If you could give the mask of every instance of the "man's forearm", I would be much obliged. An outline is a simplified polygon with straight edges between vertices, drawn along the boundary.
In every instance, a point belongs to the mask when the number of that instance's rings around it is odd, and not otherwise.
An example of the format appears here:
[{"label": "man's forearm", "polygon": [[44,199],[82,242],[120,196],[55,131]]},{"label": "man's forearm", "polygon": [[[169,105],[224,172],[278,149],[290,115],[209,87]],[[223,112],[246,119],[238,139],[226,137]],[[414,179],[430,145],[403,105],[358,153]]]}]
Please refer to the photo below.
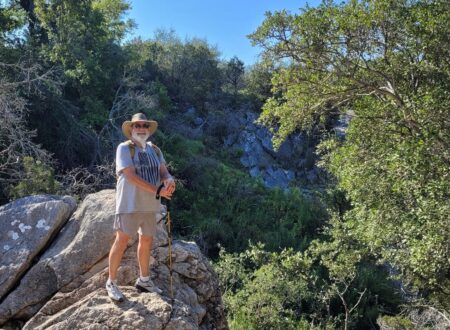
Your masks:
[{"label": "man's forearm", "polygon": [[172,175],[170,174],[166,168],[165,167],[162,171],[161,169],[161,178],[164,182],[164,180],[173,179]]},{"label": "man's forearm", "polygon": [[144,180],[135,174],[134,173],[132,174],[125,175],[125,179],[127,180],[131,183],[144,190],[148,192],[155,193],[157,193],[156,192],[158,188]]}]

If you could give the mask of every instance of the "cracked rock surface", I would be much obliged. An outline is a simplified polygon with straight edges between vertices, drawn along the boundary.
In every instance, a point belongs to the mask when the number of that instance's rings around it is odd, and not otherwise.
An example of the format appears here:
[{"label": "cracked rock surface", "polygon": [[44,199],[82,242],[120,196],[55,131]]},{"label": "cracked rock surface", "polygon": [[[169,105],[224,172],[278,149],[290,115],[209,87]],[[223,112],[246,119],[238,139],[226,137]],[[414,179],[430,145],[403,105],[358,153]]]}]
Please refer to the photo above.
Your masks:
[{"label": "cracked rock surface", "polygon": [[[163,218],[159,222],[154,240],[151,273],[155,285],[163,290],[162,294],[152,293],[140,293],[133,287],[139,272],[136,256],[137,236],[130,241],[119,269],[118,284],[125,296],[125,302],[115,303],[109,299],[105,287],[108,270],[108,254],[114,238],[113,226],[115,205],[115,190],[105,190],[86,197],[73,215],[58,234],[54,240],[47,242],[47,250],[36,254],[40,258],[23,270],[23,274],[6,294],[0,298],[0,323],[6,329],[146,329],[228,329],[226,321],[217,276],[212,269],[207,258],[203,256],[195,242],[173,241],[172,250],[172,269],[173,297],[171,296],[170,283],[168,237]],[[1,270],[9,267],[2,257],[0,261]],[[52,213],[53,207],[49,207],[47,212]],[[46,214],[40,213],[39,217],[44,218]]]}]

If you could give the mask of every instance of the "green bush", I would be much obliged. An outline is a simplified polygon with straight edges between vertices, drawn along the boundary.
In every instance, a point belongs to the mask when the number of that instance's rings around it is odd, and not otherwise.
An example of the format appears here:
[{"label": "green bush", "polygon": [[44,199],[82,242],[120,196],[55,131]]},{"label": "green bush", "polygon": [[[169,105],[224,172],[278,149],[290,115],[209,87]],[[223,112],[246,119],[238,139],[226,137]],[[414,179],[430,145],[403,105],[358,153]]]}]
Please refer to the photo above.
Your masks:
[{"label": "green bush", "polygon": [[177,207],[177,218],[183,228],[188,228],[181,233],[193,236],[210,257],[216,257],[218,252],[218,242],[231,251],[241,251],[247,248],[249,240],[256,242],[263,242],[269,250],[280,250],[286,247],[292,247],[302,250],[306,248],[308,244],[317,234],[317,230],[324,222],[326,218],[325,210],[318,200],[305,197],[299,190],[295,188],[285,192],[278,189],[271,190],[266,188],[258,181],[249,177],[246,173],[206,157],[199,156],[185,165],[180,174],[185,179],[186,185],[183,189],[177,193],[175,200]]},{"label": "green bush", "polygon": [[[318,322],[312,318],[306,320],[312,311],[316,312],[321,311],[320,303],[314,303],[321,300],[312,287],[312,281],[301,272],[305,269],[309,269],[308,261],[301,254],[291,249],[285,250],[279,253],[265,251],[263,244],[251,245],[249,249],[240,253],[230,254],[221,249],[219,261],[214,265],[220,280],[221,287],[231,329],[314,329]],[[331,323],[322,323],[322,328],[330,328]]]},{"label": "green bush", "polygon": [[158,80],[156,80],[150,84],[149,90],[149,94],[152,95],[156,95],[158,100],[158,108],[162,111],[166,112],[170,111],[174,109],[172,101],[168,94],[168,92],[167,87]]},{"label": "green bush", "polygon": [[59,185],[54,176],[54,170],[48,165],[39,160],[35,161],[32,157],[23,157],[23,178],[17,185],[10,187],[9,196],[11,199],[15,199],[26,196],[37,194],[52,194],[57,193]]},{"label": "green bush", "polygon": [[[268,252],[261,243],[239,253],[227,253],[222,248],[218,260],[214,265],[219,279],[229,323],[232,329],[312,329],[316,326],[325,329],[341,328],[344,324],[345,310],[338,292],[344,292],[343,288],[348,285],[343,296],[349,309],[356,305],[349,319],[349,329],[369,329],[376,321],[380,311],[395,313],[400,302],[398,293],[383,267],[374,265],[373,261],[367,258],[355,265],[355,277],[343,279],[330,276],[330,271],[314,252],[308,250],[303,253],[288,249],[278,252]],[[362,299],[358,300],[363,292]]]},{"label": "green bush", "polygon": [[158,131],[155,142],[161,147],[173,173],[183,184],[179,185],[173,201],[173,214],[176,219],[176,230],[178,234],[195,240],[210,257],[217,258],[220,244],[229,251],[236,252],[246,250],[249,241],[264,243],[269,251],[279,251],[290,246],[303,251],[318,234],[318,229],[326,222],[327,214],[325,207],[317,197],[304,195],[299,189],[295,188],[285,191],[278,189],[268,189],[258,180],[250,177],[245,171],[218,160],[217,155],[222,155],[222,150],[212,150],[206,147],[202,141],[188,139],[177,134],[165,135]]},{"label": "green bush", "polygon": [[382,324],[390,329],[397,330],[413,330],[417,329],[415,325],[408,319],[404,318],[400,316],[381,316],[377,322],[381,325]]}]

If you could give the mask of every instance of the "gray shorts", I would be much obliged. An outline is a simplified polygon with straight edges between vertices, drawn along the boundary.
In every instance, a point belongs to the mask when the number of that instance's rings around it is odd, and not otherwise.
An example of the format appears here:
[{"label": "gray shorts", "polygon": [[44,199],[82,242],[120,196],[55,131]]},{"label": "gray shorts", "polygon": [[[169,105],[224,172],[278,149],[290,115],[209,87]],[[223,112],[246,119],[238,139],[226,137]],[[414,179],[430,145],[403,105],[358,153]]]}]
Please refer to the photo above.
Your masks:
[{"label": "gray shorts", "polygon": [[156,232],[156,217],[157,213],[130,213],[128,214],[116,214],[114,224],[114,230],[118,230],[122,231],[128,235],[133,236],[137,232],[142,235],[149,236],[154,236]]}]

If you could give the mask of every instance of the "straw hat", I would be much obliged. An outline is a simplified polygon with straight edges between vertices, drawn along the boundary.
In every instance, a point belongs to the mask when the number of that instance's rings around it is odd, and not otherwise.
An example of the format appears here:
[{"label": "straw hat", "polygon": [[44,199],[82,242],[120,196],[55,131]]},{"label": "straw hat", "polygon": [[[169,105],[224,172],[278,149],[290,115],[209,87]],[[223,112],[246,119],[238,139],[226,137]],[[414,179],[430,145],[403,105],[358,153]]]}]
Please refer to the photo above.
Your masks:
[{"label": "straw hat", "polygon": [[123,122],[122,127],[122,131],[125,136],[129,139],[131,139],[132,129],[132,125],[135,123],[147,123],[150,125],[149,130],[150,135],[152,135],[156,130],[158,126],[158,124],[156,121],[148,120],[144,113],[138,113],[133,115],[131,121],[127,121]]}]

